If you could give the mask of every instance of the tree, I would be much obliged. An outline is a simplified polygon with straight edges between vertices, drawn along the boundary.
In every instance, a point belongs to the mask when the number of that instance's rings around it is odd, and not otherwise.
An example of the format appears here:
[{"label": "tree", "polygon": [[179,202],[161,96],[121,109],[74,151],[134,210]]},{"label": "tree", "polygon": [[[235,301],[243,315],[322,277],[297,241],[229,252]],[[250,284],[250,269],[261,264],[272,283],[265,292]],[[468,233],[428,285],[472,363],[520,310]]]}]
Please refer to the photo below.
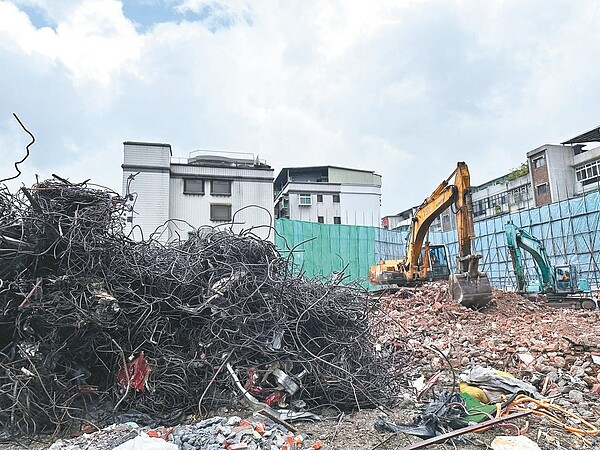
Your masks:
[{"label": "tree", "polygon": [[512,169],[510,173],[506,176],[508,181],[512,181],[517,179],[529,173],[529,167],[527,162],[525,162],[520,165],[520,167]]}]

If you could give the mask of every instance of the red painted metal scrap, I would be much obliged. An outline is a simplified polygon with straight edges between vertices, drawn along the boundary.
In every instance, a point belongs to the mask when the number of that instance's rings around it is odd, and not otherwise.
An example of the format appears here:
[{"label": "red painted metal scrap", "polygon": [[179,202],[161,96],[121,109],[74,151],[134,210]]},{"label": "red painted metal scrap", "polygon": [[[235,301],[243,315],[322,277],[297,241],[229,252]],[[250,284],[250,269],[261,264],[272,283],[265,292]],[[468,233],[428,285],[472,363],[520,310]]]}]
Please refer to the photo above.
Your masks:
[{"label": "red painted metal scrap", "polygon": [[117,375],[117,379],[120,384],[125,387],[130,387],[139,392],[143,392],[145,388],[146,382],[149,376],[151,369],[145,358],[143,350],[133,361],[127,363],[125,367],[120,370]]}]

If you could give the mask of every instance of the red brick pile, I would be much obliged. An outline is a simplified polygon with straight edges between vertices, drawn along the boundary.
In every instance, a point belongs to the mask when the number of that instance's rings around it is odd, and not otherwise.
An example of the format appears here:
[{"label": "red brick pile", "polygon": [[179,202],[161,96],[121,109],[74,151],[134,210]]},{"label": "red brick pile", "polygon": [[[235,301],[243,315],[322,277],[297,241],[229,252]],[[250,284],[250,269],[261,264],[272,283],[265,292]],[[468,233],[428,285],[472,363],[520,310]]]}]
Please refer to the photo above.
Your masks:
[{"label": "red brick pile", "polygon": [[531,381],[545,382],[550,393],[560,394],[560,401],[567,406],[574,406],[580,412],[600,416],[600,406],[596,407],[600,390],[600,312],[550,307],[542,302],[528,300],[516,294],[494,291],[494,300],[484,309],[479,311],[460,306],[449,298],[447,284],[439,281],[419,288],[406,288],[380,299],[380,310],[375,315],[372,326],[383,351],[402,351],[410,361],[405,370],[409,377],[430,376],[440,370],[449,368],[449,363],[457,374],[473,365],[482,365],[507,371],[519,378]]}]

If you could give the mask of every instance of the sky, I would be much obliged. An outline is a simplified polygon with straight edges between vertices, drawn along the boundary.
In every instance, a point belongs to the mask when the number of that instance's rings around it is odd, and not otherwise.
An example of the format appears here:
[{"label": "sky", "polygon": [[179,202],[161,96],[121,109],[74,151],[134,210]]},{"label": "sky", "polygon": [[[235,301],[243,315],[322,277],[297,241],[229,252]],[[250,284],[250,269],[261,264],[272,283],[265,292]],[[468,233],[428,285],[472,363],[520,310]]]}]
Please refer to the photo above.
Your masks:
[{"label": "sky", "polygon": [[30,139],[13,116],[14,112],[37,139],[28,158],[19,167],[23,175],[7,183],[11,190],[57,174],[74,182],[88,180],[121,193],[124,140],[171,143],[174,156],[184,157],[199,149],[252,153],[274,168],[275,177],[283,167],[330,165],[368,170],[382,175],[382,215],[392,215],[422,202],[454,169],[457,161],[467,161],[475,186],[505,174],[525,161],[527,152],[546,143],[559,143],[600,125],[600,2],[577,0],[498,0],[486,3],[479,0],[209,0],[0,0],[0,179],[15,176],[14,162],[23,158]]}]

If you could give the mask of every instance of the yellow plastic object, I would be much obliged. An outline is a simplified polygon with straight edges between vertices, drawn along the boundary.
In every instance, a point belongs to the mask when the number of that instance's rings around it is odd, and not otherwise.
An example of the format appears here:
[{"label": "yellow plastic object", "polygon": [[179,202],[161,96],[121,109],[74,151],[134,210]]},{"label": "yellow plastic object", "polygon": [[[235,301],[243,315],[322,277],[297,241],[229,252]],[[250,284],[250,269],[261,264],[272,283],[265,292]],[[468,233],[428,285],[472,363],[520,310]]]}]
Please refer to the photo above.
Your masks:
[{"label": "yellow plastic object", "polygon": [[[483,389],[473,385],[471,385],[464,381],[459,381],[459,389],[461,393],[466,393],[482,403],[488,404],[490,402],[489,398]],[[495,374],[501,377],[514,378],[514,376],[510,373],[495,369],[493,369]]]},{"label": "yellow plastic object", "polygon": [[502,371],[495,369],[494,368],[494,372],[498,375],[503,377],[514,378],[515,378],[513,375],[507,372]]},{"label": "yellow plastic object", "polygon": [[474,386],[470,385],[463,381],[459,381],[459,388],[460,392],[468,394],[472,397],[480,402],[485,404],[489,403],[489,398],[481,388]]}]

